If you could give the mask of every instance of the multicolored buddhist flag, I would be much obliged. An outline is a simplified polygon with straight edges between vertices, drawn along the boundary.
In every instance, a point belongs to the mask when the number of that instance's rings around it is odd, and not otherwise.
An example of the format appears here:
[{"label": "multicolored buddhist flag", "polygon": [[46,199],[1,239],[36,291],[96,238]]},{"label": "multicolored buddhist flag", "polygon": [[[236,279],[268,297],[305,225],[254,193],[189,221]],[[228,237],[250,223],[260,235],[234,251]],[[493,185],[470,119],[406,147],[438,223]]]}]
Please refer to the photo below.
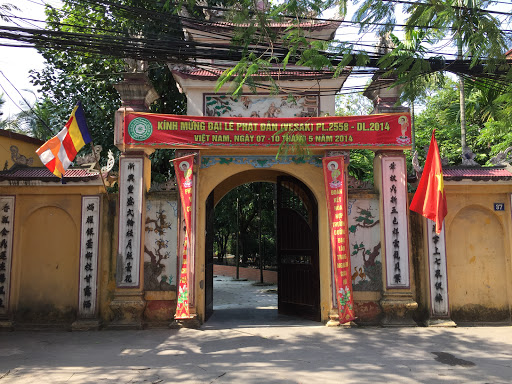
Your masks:
[{"label": "multicolored buddhist flag", "polygon": [[422,175],[416,192],[410,205],[410,209],[435,222],[436,224],[436,233],[441,233],[443,220],[447,213],[446,193],[444,187],[442,168],[438,146],[435,137],[435,128],[432,133],[431,142]]},{"label": "multicolored buddhist flag", "polygon": [[63,129],[54,137],[42,145],[36,152],[45,166],[56,176],[61,178],[76,156],[78,151],[86,144],[91,143],[91,139],[87,126],[83,109],[80,102],[74,108],[68,121]]}]

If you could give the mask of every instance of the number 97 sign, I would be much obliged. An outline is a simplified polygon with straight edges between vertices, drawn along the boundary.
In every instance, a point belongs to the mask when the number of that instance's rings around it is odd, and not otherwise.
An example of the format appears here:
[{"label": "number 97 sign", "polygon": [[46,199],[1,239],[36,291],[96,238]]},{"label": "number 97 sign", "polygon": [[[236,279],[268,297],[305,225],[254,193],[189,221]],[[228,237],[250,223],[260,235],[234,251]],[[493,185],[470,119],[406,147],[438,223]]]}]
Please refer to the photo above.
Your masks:
[{"label": "number 97 sign", "polygon": [[494,210],[497,211],[504,211],[505,209],[505,204],[503,203],[494,203]]}]

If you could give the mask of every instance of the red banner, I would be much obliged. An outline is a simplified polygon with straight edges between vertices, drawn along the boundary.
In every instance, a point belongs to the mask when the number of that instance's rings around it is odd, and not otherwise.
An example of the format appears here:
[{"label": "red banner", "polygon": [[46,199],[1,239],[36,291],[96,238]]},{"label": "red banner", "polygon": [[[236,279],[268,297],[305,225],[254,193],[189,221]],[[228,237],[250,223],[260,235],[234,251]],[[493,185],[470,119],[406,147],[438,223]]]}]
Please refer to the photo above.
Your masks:
[{"label": "red banner", "polygon": [[187,250],[190,237],[192,202],[193,173],[194,155],[184,156],[173,160],[178,188],[180,195],[186,227],[186,234],[184,244],[182,265],[179,284],[176,313],[174,319],[186,319],[190,318],[188,294],[188,273]]},{"label": "red banner", "polygon": [[411,139],[410,115],[406,113],[380,114],[364,116],[279,118],[266,119],[262,118],[253,118],[186,116],[144,113],[128,113],[124,118],[123,144],[134,146],[179,147],[214,147],[218,146],[231,147],[277,147],[285,141],[289,143],[299,142],[311,147],[336,147],[377,149],[381,148],[398,149],[411,149]]},{"label": "red banner", "polygon": [[348,224],[346,186],[345,182],[344,161],[343,157],[327,157],[322,159],[324,175],[324,180],[331,237],[331,243],[334,271],[337,304],[340,324],[354,320],[353,299],[350,256],[348,237]]}]

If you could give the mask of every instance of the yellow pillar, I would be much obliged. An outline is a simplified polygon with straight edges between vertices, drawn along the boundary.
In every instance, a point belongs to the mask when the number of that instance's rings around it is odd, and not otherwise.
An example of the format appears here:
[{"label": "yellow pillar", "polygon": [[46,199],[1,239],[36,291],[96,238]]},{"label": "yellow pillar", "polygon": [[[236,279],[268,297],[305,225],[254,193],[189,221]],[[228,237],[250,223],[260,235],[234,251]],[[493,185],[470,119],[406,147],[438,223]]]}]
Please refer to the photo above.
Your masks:
[{"label": "yellow pillar", "polygon": [[382,326],[416,326],[411,314],[419,307],[413,297],[413,273],[408,232],[409,220],[407,194],[407,181],[405,157],[403,153],[399,151],[376,152],[374,163],[374,184],[379,193],[381,242],[383,245],[381,249],[383,262],[383,296],[380,302],[383,311]]}]

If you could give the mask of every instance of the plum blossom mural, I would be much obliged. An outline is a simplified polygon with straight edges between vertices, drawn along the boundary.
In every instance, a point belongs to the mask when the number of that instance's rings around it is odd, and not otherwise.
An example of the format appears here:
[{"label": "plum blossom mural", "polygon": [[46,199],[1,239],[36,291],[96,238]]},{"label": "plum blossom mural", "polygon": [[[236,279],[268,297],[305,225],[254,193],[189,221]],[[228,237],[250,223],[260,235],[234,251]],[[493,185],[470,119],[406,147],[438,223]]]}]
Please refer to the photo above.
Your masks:
[{"label": "plum blossom mural", "polygon": [[177,256],[177,200],[153,199],[147,199],[146,210],[144,257],[144,289],[152,291],[163,291],[176,290]]},{"label": "plum blossom mural", "polygon": [[348,204],[349,238],[351,255],[352,281],[354,291],[378,291],[382,289],[382,264],[380,251],[381,247],[380,239],[379,206],[378,198],[359,198],[357,199],[349,199]]}]

